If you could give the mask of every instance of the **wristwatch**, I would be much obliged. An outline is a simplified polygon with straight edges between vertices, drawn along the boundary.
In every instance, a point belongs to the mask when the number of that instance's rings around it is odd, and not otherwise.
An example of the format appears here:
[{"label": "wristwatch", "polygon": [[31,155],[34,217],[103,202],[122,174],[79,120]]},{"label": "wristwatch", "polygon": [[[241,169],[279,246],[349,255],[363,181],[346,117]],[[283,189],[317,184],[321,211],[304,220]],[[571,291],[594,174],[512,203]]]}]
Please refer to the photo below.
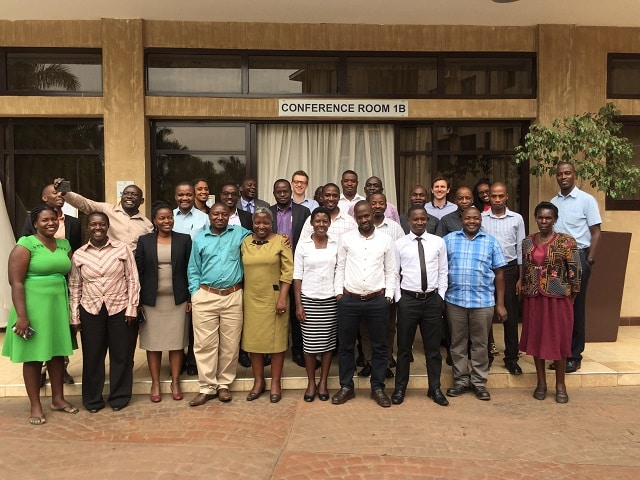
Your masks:
[{"label": "wristwatch", "polygon": [[395,300],[391,297],[386,297],[387,302],[390,304],[392,304],[394,301]]},{"label": "wristwatch", "polygon": [[591,258],[589,258],[588,257],[587,262],[590,266],[593,266],[595,263],[595,259]]}]

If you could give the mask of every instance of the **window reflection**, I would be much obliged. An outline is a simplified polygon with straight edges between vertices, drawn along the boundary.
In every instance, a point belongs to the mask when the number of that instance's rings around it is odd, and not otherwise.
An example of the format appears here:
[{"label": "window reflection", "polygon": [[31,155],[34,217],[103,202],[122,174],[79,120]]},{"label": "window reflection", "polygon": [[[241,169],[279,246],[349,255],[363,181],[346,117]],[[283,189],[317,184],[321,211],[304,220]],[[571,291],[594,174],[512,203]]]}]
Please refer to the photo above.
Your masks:
[{"label": "window reflection", "polygon": [[534,95],[533,77],[534,57],[520,58],[479,58],[445,58],[443,65],[443,91],[444,95],[468,96],[489,95]]},{"label": "window reflection", "polygon": [[432,95],[437,93],[437,63],[435,58],[395,58],[387,57],[381,58],[353,57],[347,59],[347,93],[366,95]]},{"label": "window reflection", "polygon": [[330,57],[316,58],[294,57],[256,57],[249,57],[249,93],[298,94],[337,94],[338,72],[338,59]]}]

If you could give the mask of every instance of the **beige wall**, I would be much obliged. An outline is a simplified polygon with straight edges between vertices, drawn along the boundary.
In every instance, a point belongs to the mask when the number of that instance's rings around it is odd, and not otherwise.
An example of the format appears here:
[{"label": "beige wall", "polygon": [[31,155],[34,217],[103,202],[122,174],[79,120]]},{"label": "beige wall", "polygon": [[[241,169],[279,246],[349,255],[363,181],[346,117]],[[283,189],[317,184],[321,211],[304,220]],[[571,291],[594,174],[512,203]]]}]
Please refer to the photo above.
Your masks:
[{"label": "beige wall", "polygon": [[[115,180],[133,180],[150,190],[148,118],[271,119],[277,116],[277,99],[162,97],[144,97],[144,55],[145,47],[231,49],[377,51],[509,51],[538,53],[538,99],[531,100],[410,100],[410,119],[527,119],[547,123],[555,118],[579,112],[596,110],[606,102],[606,52],[640,52],[640,28],[586,27],[551,25],[524,27],[272,24],[177,22],[106,19],[99,21],[0,21],[0,46],[67,47],[103,48],[103,98],[17,97],[0,97],[0,117],[28,116],[33,117],[103,117],[105,126],[105,180],[107,201],[114,201]],[[640,317],[640,297],[634,288],[640,281],[640,212],[604,211],[604,196],[597,194],[603,216],[603,230],[630,231],[634,234],[623,302],[622,316]],[[529,203],[531,208],[540,200],[549,198],[557,191],[554,179],[532,179]],[[616,100],[616,104],[625,115],[640,115],[640,100]]]}]

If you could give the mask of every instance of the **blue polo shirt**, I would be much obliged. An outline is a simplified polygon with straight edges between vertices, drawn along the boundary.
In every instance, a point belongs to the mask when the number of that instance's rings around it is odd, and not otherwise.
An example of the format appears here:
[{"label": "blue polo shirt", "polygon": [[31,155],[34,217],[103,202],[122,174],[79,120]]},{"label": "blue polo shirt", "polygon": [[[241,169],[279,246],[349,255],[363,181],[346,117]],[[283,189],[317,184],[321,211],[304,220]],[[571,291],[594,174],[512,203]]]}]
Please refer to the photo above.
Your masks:
[{"label": "blue polo shirt", "polygon": [[494,306],[495,302],[494,294],[495,290],[494,280],[496,276],[492,270],[503,267],[507,264],[501,246],[496,238],[480,230],[471,240],[461,230],[445,235],[444,240],[447,248],[449,285],[445,295],[445,301],[464,308],[484,308]]},{"label": "blue polo shirt", "polygon": [[551,201],[559,210],[558,220],[554,227],[555,231],[568,234],[575,239],[580,249],[589,248],[591,244],[591,234],[589,227],[603,223],[602,222],[596,199],[592,196],[581,190],[576,186],[566,197],[559,192]]},{"label": "blue polo shirt", "polygon": [[230,288],[243,280],[243,267],[241,259],[240,248],[242,242],[247,235],[252,233],[248,230],[238,225],[229,225],[220,235],[214,234],[208,229],[196,237],[193,242],[188,268],[188,281],[190,294],[194,295],[203,284],[219,289]]}]

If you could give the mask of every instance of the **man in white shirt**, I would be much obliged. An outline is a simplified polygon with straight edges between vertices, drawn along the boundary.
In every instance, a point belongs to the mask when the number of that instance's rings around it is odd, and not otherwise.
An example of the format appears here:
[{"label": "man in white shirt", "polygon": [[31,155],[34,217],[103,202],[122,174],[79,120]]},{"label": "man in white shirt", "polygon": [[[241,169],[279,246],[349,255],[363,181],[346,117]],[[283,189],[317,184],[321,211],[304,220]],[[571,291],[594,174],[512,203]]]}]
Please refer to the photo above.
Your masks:
[{"label": "man in white shirt", "polygon": [[[384,189],[380,178],[373,176],[366,180],[364,189],[365,191],[366,200],[370,202],[371,195],[376,194],[382,194]],[[386,209],[384,213],[384,216],[400,224],[400,217],[397,210],[396,206],[392,204],[387,202],[386,205]],[[351,206],[348,213],[353,216],[354,214],[353,210],[354,206]]]},{"label": "man in white shirt", "polygon": [[[327,233],[330,238],[337,240],[345,233],[349,231],[357,228],[356,222],[347,212],[340,209],[338,205],[340,194],[340,189],[335,183],[328,183],[323,188],[323,205],[330,211],[331,219],[331,224]],[[310,216],[305,221],[300,239],[310,236],[314,232],[310,222]]]},{"label": "man in white shirt", "polygon": [[526,236],[523,218],[519,213],[511,211],[505,204],[509,198],[506,185],[500,182],[495,182],[490,188],[490,209],[482,213],[482,219],[481,230],[495,237],[499,241],[508,264],[503,268],[505,284],[504,301],[507,312],[507,318],[504,323],[504,332],[505,352],[504,359],[505,367],[512,375],[520,375],[524,372],[518,364],[518,322],[519,302],[517,296],[520,290],[522,270],[522,242]]},{"label": "man in white shirt", "polygon": [[395,242],[397,267],[400,281],[395,293],[398,311],[398,355],[395,386],[391,399],[393,404],[403,403],[409,379],[411,355],[417,327],[419,326],[425,351],[428,380],[427,396],[442,407],[450,404],[441,390],[440,382],[442,363],[440,351],[440,341],[442,333],[442,324],[441,320],[445,293],[448,287],[448,261],[445,241],[439,237],[425,232],[429,217],[421,205],[412,205],[407,213],[410,233]]},{"label": "man in white shirt", "polygon": [[355,370],[355,343],[361,318],[366,321],[370,334],[372,349],[371,397],[382,407],[391,407],[391,402],[384,390],[385,371],[387,363],[386,354],[386,339],[388,327],[389,306],[392,302],[396,284],[396,265],[394,245],[390,237],[377,231],[373,223],[373,210],[366,201],[359,201],[355,207],[355,212],[358,229],[345,233],[339,240],[335,282],[335,292],[338,304],[339,366],[339,375],[341,388],[332,398],[332,404],[342,404],[355,397],[353,377]]},{"label": "man in white shirt", "polygon": [[318,202],[312,198],[306,197],[306,191],[308,187],[309,178],[306,172],[302,170],[299,170],[293,173],[291,182],[293,190],[293,194],[292,198],[294,202],[309,209],[310,212],[319,207]]},{"label": "man in white shirt", "polygon": [[347,214],[352,206],[361,200],[365,200],[365,198],[357,193],[358,181],[358,176],[356,172],[352,170],[347,170],[342,173],[341,181],[342,193],[339,200],[338,205],[341,211]]},{"label": "man in white shirt", "polygon": [[437,177],[432,182],[432,186],[431,190],[432,194],[432,200],[425,205],[426,211],[440,220],[444,216],[457,210],[457,206],[446,199],[450,191],[450,185],[448,180],[443,177]]}]

